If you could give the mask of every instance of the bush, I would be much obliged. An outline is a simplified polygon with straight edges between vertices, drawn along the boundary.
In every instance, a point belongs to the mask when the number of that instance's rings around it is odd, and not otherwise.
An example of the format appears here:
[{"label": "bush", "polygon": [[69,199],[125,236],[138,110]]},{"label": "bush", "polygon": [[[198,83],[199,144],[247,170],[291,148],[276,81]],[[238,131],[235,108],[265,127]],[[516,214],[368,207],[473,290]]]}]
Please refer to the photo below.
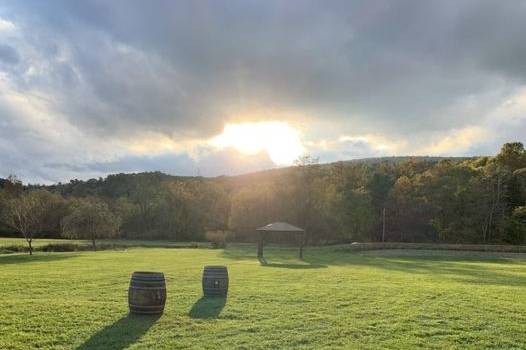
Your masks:
[{"label": "bush", "polygon": [[216,230],[212,231],[207,231],[206,234],[206,239],[212,243],[212,248],[225,248],[228,234],[228,231],[219,230]]},{"label": "bush", "polygon": [[[92,246],[83,244],[63,243],[57,244],[48,244],[35,250],[46,252],[64,252],[85,251],[92,250]],[[125,249],[126,247],[125,245],[113,244],[97,244],[97,250],[112,250]]]},{"label": "bush", "polygon": [[44,252],[70,252],[78,250],[79,246],[80,245],[69,243],[61,243],[57,244],[48,244],[43,246],[38,249]]},{"label": "bush", "polygon": [[28,252],[29,250],[27,246],[17,245],[13,245],[9,246],[6,246],[0,247],[0,254],[11,253],[24,252]]}]

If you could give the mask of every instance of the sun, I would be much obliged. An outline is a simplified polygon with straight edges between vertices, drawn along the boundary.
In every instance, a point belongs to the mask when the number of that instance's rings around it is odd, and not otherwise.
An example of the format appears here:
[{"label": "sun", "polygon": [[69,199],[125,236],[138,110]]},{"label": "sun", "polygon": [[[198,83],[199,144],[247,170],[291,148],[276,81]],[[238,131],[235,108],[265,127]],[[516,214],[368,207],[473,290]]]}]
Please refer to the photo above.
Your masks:
[{"label": "sun", "polygon": [[244,154],[249,155],[254,155],[259,153],[265,151],[276,165],[290,165],[305,152],[301,139],[299,131],[289,125],[288,123],[279,121],[271,121],[269,122],[250,122],[234,124],[227,124],[222,133],[211,139],[211,144],[219,148],[224,148],[231,147]]}]

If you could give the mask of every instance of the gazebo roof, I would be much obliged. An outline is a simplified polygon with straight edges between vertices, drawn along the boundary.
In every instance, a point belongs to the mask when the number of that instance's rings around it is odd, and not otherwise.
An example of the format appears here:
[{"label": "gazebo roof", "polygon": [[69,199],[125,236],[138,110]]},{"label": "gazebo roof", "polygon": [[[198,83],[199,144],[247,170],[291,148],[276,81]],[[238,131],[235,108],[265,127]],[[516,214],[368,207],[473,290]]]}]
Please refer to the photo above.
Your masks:
[{"label": "gazebo roof", "polygon": [[274,222],[276,223],[271,223],[265,226],[256,229],[257,231],[278,232],[304,232],[304,230],[302,229],[287,223],[283,222]]}]

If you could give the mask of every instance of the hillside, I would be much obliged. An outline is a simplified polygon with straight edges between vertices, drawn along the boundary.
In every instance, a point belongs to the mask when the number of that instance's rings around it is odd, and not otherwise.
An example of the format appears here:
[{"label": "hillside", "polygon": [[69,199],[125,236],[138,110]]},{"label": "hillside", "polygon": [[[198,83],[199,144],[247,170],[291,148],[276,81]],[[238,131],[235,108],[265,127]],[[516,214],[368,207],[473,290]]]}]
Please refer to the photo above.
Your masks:
[{"label": "hillside", "polygon": [[[217,180],[220,182],[227,182],[232,180],[244,182],[245,181],[255,180],[278,174],[286,173],[293,167],[281,167],[253,172],[239,175],[224,175],[212,177],[194,176],[181,176],[168,174],[158,171],[154,172],[124,173],[110,174],[105,178],[94,178],[86,180],[73,179],[66,183],[59,183],[51,185],[27,184],[31,187],[42,187],[57,191],[66,194],[75,192],[75,188],[84,187],[86,191],[94,190],[104,186],[108,182],[122,186],[128,186],[137,180],[148,177],[155,181],[182,181],[192,179],[200,179]],[[435,163],[444,160],[450,160],[456,162],[476,158],[478,157],[444,157],[422,156],[391,156],[389,157],[376,157],[347,160],[318,164],[323,168],[329,168],[337,164],[351,165],[352,164],[363,164],[372,165],[382,163],[396,163],[409,161],[426,162]],[[0,178],[0,188],[3,188],[7,180],[6,178]]]},{"label": "hillside", "polygon": [[228,240],[247,241],[254,240],[253,229],[274,221],[284,221],[307,229],[309,243],[320,243],[381,240],[409,242],[487,243],[524,243],[526,236],[526,212],[525,208],[526,188],[526,154],[522,143],[506,143],[496,157],[390,157],[359,159],[318,165],[311,157],[296,166],[272,169],[237,176],[201,177],[177,176],[154,172],[109,175],[105,178],[72,181],[48,186],[30,185],[25,188],[38,191],[14,191],[4,187],[9,181],[3,180],[4,197],[22,192],[22,196],[34,192],[43,199],[50,212],[44,226],[39,231],[51,237],[59,236],[62,229],[62,218],[68,216],[72,209],[86,202],[100,202],[99,206],[113,213],[118,219],[120,236],[133,239],[204,240],[206,232],[228,232]]}]

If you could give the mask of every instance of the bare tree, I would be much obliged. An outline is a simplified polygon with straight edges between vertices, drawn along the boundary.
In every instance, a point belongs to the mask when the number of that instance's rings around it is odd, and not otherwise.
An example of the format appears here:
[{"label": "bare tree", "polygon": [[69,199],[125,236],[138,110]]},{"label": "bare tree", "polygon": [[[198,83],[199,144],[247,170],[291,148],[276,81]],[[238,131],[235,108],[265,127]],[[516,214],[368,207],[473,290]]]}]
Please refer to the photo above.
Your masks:
[{"label": "bare tree", "polygon": [[17,196],[7,199],[3,214],[5,222],[10,226],[22,234],[29,246],[29,254],[32,255],[33,251],[32,242],[34,238],[34,234],[40,231],[44,217],[45,211],[45,199],[48,192],[44,190],[24,192]]}]

